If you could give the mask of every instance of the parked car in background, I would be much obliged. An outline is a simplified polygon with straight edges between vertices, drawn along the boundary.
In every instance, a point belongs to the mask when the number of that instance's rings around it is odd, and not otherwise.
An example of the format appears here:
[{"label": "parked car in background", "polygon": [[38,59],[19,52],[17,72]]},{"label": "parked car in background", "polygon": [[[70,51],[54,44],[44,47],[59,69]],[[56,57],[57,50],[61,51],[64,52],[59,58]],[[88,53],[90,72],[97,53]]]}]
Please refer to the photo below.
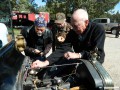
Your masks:
[{"label": "parked car in background", "polygon": [[118,25],[118,23],[111,22],[110,18],[96,18],[91,21],[97,23],[98,23],[103,25],[106,31],[111,31],[112,34],[116,34],[116,30],[118,29],[116,29]]}]

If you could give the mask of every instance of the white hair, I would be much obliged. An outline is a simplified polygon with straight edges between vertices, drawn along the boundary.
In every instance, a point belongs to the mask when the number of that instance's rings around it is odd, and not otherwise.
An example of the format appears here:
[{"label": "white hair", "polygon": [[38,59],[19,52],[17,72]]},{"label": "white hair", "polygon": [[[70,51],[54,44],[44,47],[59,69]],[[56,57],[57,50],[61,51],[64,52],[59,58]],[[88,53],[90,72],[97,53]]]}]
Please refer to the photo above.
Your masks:
[{"label": "white hair", "polygon": [[82,20],[88,20],[88,14],[86,10],[82,9],[78,9],[74,11],[72,15],[72,19],[73,18],[76,16],[80,17]]}]

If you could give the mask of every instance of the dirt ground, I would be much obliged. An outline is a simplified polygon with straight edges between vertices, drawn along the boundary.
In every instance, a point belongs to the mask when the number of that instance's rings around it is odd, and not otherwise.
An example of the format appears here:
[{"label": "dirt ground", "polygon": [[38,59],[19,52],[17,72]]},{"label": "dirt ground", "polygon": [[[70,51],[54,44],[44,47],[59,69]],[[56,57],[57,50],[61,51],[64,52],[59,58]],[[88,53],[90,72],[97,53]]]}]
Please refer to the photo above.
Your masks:
[{"label": "dirt ground", "polygon": [[[116,87],[120,87],[120,36],[119,38],[115,38],[115,35],[109,34],[107,32],[106,36],[105,45],[105,54],[106,52],[105,63],[104,61],[103,65],[110,75],[113,80],[114,84]],[[117,90],[119,90],[118,88]]]}]

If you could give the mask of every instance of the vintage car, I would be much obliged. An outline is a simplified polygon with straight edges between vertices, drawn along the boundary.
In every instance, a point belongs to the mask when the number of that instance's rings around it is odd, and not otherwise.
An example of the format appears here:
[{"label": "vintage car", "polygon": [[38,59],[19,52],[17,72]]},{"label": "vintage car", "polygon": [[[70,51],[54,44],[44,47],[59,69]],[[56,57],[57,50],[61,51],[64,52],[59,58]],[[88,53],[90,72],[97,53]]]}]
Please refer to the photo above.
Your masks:
[{"label": "vintage car", "polygon": [[[41,69],[31,70],[30,66],[32,62],[29,57],[25,56],[23,53],[25,46],[24,38],[20,35],[19,35],[16,40],[17,41],[14,40],[9,43],[0,49],[0,90],[106,90],[107,87],[107,90],[108,90],[114,87],[114,84],[110,76],[104,68],[97,60],[97,55],[95,51],[92,51],[91,54],[91,59],[89,60],[84,60],[80,59],[80,63],[73,63],[58,65],[51,65]],[[61,67],[65,67],[64,72],[59,72],[59,68]],[[51,75],[47,74],[52,71]],[[60,73],[57,75],[53,74],[55,73]],[[71,69],[69,68],[72,67]]]},{"label": "vintage car", "polygon": [[[110,76],[104,68],[97,60],[97,56],[96,52],[92,52],[91,50],[91,59],[89,60],[84,60],[80,59],[79,61],[81,62],[77,63],[73,63],[58,65],[51,65],[44,68],[35,70],[31,70],[30,66],[32,62],[30,58],[26,56],[25,56],[23,52],[26,45],[25,46],[25,42],[23,36],[19,35],[18,36],[16,39],[14,39],[8,43],[6,45],[2,46],[2,40],[0,40],[0,90],[107,90],[111,90],[111,88],[114,88],[114,84]],[[3,16],[7,16],[4,18],[10,18],[11,14],[9,13],[12,11],[8,10],[12,7],[7,8],[5,7],[4,9],[2,5],[9,5],[5,3],[11,0],[0,0],[0,1],[2,4],[1,6],[4,12],[6,12],[5,15],[1,15]],[[65,72],[60,72],[60,68],[63,67],[64,71]],[[59,73],[56,75],[54,74]],[[1,20],[3,20],[2,17]]]}]

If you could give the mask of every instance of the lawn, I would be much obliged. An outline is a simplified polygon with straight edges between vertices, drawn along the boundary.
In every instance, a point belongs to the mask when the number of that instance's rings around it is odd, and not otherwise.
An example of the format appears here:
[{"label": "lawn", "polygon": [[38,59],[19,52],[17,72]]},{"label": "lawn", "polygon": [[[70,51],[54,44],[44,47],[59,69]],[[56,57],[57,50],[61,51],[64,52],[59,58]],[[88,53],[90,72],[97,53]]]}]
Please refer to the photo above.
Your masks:
[{"label": "lawn", "polygon": [[[20,29],[13,28],[14,33],[15,36],[19,34],[20,34]],[[13,34],[12,29],[8,29],[9,34],[12,34],[12,32]]]},{"label": "lawn", "polygon": [[11,41],[12,39],[16,39],[16,36],[20,34],[20,29],[17,29],[13,28],[14,33],[14,37],[12,36],[13,34],[12,29],[8,29],[9,34],[8,37],[8,41]]},{"label": "lawn", "polygon": [[20,29],[13,29],[14,33],[14,35],[16,35],[20,34]]}]

